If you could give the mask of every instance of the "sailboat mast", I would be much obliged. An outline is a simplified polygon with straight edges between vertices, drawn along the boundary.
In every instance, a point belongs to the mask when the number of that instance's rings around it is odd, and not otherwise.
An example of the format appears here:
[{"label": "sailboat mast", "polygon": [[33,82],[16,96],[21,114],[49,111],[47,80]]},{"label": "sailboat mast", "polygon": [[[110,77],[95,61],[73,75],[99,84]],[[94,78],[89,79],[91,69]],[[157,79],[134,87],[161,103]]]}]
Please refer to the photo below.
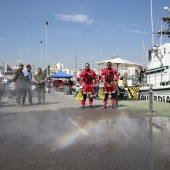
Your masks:
[{"label": "sailboat mast", "polygon": [[92,53],[91,56],[91,62],[90,66],[91,64],[91,69],[93,69],[93,64],[92,57]]},{"label": "sailboat mast", "polygon": [[84,66],[83,61],[83,55],[82,58],[82,70]]},{"label": "sailboat mast", "polygon": [[75,60],[76,58],[75,65],[74,74],[73,72],[74,76],[73,75],[74,79],[75,81],[77,77],[77,66],[78,54],[78,50],[77,48],[76,56]]},{"label": "sailboat mast", "polygon": [[[101,48],[100,61],[102,61],[102,48]],[[99,71],[100,69],[100,64],[99,66]]]},{"label": "sailboat mast", "polygon": [[93,67],[92,62],[92,54],[89,46],[89,53],[90,61],[91,69]]},{"label": "sailboat mast", "polygon": [[78,54],[78,50],[77,48],[76,57],[75,68],[77,71],[77,66]]},{"label": "sailboat mast", "polygon": [[143,51],[142,64],[144,67],[145,63],[145,48],[144,39],[142,37],[142,43]]}]

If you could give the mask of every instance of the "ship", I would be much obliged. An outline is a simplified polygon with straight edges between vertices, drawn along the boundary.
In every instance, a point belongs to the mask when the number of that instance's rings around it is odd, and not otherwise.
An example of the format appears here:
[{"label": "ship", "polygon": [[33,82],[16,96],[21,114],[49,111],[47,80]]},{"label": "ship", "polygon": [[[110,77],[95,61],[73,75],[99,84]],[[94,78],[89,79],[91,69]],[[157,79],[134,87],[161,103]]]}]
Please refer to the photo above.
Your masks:
[{"label": "ship", "polygon": [[149,98],[149,93],[148,95],[149,90],[153,90],[153,100],[159,102],[163,102],[170,103],[170,43],[166,43],[162,44],[162,40],[165,35],[167,39],[170,38],[170,9],[167,7],[163,8],[169,13],[169,16],[161,18],[161,26],[159,31],[157,31],[155,35],[160,39],[160,45],[155,45],[151,48],[148,51],[148,60],[147,69],[145,73],[146,77],[146,81],[144,85],[145,86],[140,87],[139,90],[139,98],[142,100],[148,100]]}]

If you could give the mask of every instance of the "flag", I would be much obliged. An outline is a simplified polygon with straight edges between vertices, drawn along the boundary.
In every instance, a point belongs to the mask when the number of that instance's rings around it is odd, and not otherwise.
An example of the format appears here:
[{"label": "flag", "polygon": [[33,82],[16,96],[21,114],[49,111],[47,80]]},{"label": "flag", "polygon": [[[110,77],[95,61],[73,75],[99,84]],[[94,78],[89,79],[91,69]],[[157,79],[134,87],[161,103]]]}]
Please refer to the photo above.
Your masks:
[{"label": "flag", "polygon": [[[49,76],[50,74],[50,65],[48,65],[48,66],[43,72],[43,73],[45,77]],[[47,68],[48,69],[48,76],[47,74]]]},{"label": "flag", "polygon": [[84,101],[83,94],[83,93],[81,89],[80,88],[76,96],[76,100],[82,101],[83,99]]}]

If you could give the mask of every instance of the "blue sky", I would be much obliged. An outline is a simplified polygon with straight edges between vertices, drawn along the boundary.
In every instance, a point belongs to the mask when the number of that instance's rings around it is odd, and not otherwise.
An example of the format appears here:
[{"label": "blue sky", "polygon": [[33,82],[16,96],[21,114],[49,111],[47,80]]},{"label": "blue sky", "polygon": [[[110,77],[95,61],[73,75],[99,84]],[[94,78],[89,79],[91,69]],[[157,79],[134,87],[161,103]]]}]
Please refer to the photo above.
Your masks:
[{"label": "blue sky", "polygon": [[[41,66],[41,48],[40,41],[43,41],[42,45],[43,67],[46,65],[46,29],[45,20],[48,20],[47,35],[48,39],[47,44],[48,54],[48,64],[52,65],[59,62],[64,64],[65,68],[73,69],[75,66],[75,58],[77,52],[78,60],[78,68],[82,67],[82,63],[89,62],[91,63],[91,57],[94,63],[95,62],[106,59],[108,59],[117,55],[122,58],[135,62],[141,63],[145,62],[143,51],[153,46],[152,45],[151,22],[151,14],[150,0],[90,0],[18,0],[1,0],[0,11],[0,61],[13,65],[17,65],[18,62],[35,65],[36,68]],[[170,7],[170,0],[153,0],[153,14],[154,30],[156,31],[158,24],[158,20],[163,16],[167,16],[168,14],[164,9],[165,6]],[[93,67],[97,67],[97,65],[93,63]]]}]

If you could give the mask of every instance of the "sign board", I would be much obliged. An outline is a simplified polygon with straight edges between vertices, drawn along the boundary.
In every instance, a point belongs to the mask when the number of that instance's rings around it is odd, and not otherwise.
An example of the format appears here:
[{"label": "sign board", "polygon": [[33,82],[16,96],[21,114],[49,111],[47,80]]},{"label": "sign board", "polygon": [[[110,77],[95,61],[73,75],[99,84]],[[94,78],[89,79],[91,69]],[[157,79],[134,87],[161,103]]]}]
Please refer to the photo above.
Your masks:
[{"label": "sign board", "polygon": [[4,70],[4,66],[0,65],[0,70]]},{"label": "sign board", "polygon": [[[153,101],[159,102],[170,103],[170,95],[164,95],[158,94],[160,95],[153,95]],[[149,95],[145,94],[140,94],[139,99],[142,100],[149,100]]]}]

